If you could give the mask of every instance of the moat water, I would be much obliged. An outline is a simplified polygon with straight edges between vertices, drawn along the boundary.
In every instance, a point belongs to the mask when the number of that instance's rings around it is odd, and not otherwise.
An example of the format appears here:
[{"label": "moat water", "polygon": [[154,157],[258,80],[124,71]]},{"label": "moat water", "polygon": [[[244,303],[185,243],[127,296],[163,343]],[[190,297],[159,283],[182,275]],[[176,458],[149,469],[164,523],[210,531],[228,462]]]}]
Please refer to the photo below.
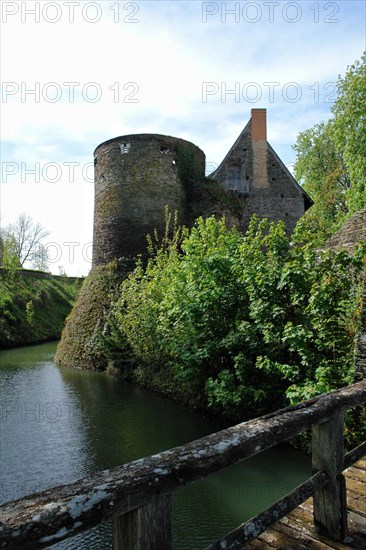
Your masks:
[{"label": "moat water", "polygon": [[[155,394],[110,377],[102,373],[57,367],[53,362],[56,343],[39,345],[0,352],[0,503],[52,486],[68,483],[100,470],[113,467],[193,440],[223,428],[220,422],[189,411]],[[173,498],[173,524],[174,550],[197,550],[204,547],[268,506],[308,477],[310,473],[310,460],[305,456],[285,444],[213,475],[195,484],[177,491]],[[57,549],[82,550],[102,550],[111,548],[111,524],[108,522],[52,547]]]}]

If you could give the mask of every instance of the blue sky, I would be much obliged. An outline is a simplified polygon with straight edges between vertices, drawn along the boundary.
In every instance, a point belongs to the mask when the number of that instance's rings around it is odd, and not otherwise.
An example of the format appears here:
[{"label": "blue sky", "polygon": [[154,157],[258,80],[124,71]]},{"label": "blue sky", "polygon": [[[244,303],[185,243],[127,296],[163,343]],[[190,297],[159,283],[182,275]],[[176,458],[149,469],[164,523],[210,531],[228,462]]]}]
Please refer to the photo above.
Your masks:
[{"label": "blue sky", "polygon": [[51,231],[48,240],[52,271],[57,273],[61,265],[68,274],[87,274],[90,268],[93,212],[93,150],[103,141],[119,135],[146,132],[161,133],[189,139],[205,151],[208,171],[218,165],[249,119],[251,108],[267,108],[268,140],[290,169],[295,159],[293,148],[298,133],[330,117],[337,77],[366,50],[366,18],[364,1],[267,1],[215,2],[155,0],[130,2],[35,1],[1,2],[1,167],[1,222],[6,225],[25,211]]}]

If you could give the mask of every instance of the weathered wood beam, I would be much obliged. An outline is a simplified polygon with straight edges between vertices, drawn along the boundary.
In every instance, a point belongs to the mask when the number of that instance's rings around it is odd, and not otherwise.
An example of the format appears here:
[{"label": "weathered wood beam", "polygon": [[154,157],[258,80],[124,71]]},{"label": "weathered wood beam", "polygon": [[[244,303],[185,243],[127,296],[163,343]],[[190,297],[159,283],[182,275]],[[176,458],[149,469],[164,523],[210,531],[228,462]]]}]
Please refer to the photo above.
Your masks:
[{"label": "weathered wood beam", "polygon": [[312,399],[308,401],[229,428],[176,448],[109,470],[96,473],[75,483],[56,487],[0,506],[0,547],[21,549],[40,547],[62,540],[92,527],[105,520],[111,519],[147,504],[151,497],[171,493],[177,489],[237,462],[250,457],[311,428],[311,426],[329,419],[341,410],[358,405],[366,401],[366,380],[348,387]]},{"label": "weathered wood beam", "polygon": [[218,541],[206,548],[206,550],[241,550],[243,546],[256,538],[272,525],[300,505],[312,495],[316,489],[324,486],[329,480],[328,475],[323,471],[317,473],[266,510],[260,513],[235,529]]},{"label": "weathered wood beam", "polygon": [[165,495],[161,497],[153,497],[149,503],[142,507],[117,517],[112,520],[112,546],[113,550],[171,550],[172,544],[172,499],[171,495]]},{"label": "weathered wood beam", "polygon": [[344,462],[343,469],[347,469],[360,459],[365,456],[366,456],[366,441],[346,454],[344,458]]},{"label": "weathered wood beam", "polygon": [[345,537],[347,533],[347,508],[345,479],[341,472],[343,471],[344,451],[344,417],[343,413],[339,413],[329,420],[313,427],[312,432],[312,460],[313,472],[324,470],[330,478],[329,482],[323,487],[315,491],[313,498],[314,518],[314,524],[318,533],[336,541],[342,541]]}]

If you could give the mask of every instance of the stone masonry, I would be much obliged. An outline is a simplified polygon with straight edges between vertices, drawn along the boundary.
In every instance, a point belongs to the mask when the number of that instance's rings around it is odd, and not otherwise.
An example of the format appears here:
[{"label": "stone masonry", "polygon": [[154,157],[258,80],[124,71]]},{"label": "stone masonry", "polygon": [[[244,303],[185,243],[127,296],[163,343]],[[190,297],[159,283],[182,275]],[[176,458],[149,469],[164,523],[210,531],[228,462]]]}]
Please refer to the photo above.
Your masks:
[{"label": "stone masonry", "polygon": [[218,168],[211,176],[226,188],[246,197],[243,206],[241,229],[246,231],[251,215],[255,213],[260,217],[264,217],[276,222],[283,220],[286,224],[288,231],[292,232],[298,220],[313,203],[311,199],[299,185],[267,141],[266,122],[266,109],[252,109],[252,117]]},{"label": "stone masonry", "polygon": [[252,117],[214,174],[205,179],[205,154],[197,146],[183,139],[157,134],[124,135],[99,144],[94,153],[95,173],[95,188],[93,258],[92,270],[86,280],[72,312],[67,321],[55,358],[57,364],[86,368],[106,368],[109,360],[101,351],[98,335],[107,321],[112,296],[117,295],[119,286],[133,265],[137,255],[147,256],[147,234],[163,237],[166,229],[166,207],[172,214],[178,211],[178,223],[190,226],[198,216],[225,216],[228,226],[234,226],[242,231],[246,231],[252,212],[273,221],[284,220],[290,233],[308,207],[312,204],[311,200],[296,182],[268,143],[266,137],[266,110],[253,108]]},{"label": "stone masonry", "polygon": [[[183,180],[181,167],[182,151],[189,151],[194,168],[191,172],[199,183],[204,176],[205,158],[203,151],[191,143],[181,139],[157,134],[124,135],[107,141],[98,146],[94,153],[95,171],[95,195],[93,257],[93,265],[103,265],[119,257],[132,257],[146,252],[146,235],[157,231],[161,237],[165,228],[165,210],[167,206],[171,212],[179,211],[179,223],[189,224],[191,219],[187,210],[189,203],[187,199],[187,182]],[[239,230],[246,231],[252,213],[275,221],[284,220],[289,231],[292,232],[298,220],[311,205],[312,201],[294,179],[267,141],[265,109],[252,109],[252,117],[218,168],[211,176],[229,195],[234,193],[240,198],[241,212],[238,221]],[[195,211],[195,205],[191,203],[189,207]]]},{"label": "stone masonry", "polygon": [[205,155],[198,147],[182,139],[155,134],[125,135],[109,140],[98,146],[94,153],[95,175],[95,196],[93,250],[93,265],[103,265],[117,258],[124,257],[133,257],[146,251],[146,236],[156,230],[160,236],[165,232],[165,210],[167,206],[170,212],[178,211],[180,222],[185,224],[186,200],[186,190],[178,168],[178,158],[180,150],[188,149],[193,152],[193,160],[197,170],[197,176],[203,177],[205,168]]}]

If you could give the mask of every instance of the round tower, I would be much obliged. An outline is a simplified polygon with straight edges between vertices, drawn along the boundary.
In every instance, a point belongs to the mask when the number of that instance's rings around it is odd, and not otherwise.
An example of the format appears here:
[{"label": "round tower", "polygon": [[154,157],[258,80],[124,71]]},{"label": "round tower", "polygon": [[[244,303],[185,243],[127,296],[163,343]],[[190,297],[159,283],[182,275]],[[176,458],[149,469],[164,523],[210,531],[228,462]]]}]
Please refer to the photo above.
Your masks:
[{"label": "round tower", "polygon": [[165,210],[167,206],[172,213],[178,211],[179,223],[186,223],[186,202],[187,182],[191,177],[199,178],[204,176],[205,166],[205,155],[197,146],[185,140],[157,134],[137,134],[117,137],[100,144],[94,152],[95,178],[94,234],[93,239],[93,266],[106,264],[116,258],[133,256],[146,253],[146,236],[156,231],[163,236],[165,228]]}]

